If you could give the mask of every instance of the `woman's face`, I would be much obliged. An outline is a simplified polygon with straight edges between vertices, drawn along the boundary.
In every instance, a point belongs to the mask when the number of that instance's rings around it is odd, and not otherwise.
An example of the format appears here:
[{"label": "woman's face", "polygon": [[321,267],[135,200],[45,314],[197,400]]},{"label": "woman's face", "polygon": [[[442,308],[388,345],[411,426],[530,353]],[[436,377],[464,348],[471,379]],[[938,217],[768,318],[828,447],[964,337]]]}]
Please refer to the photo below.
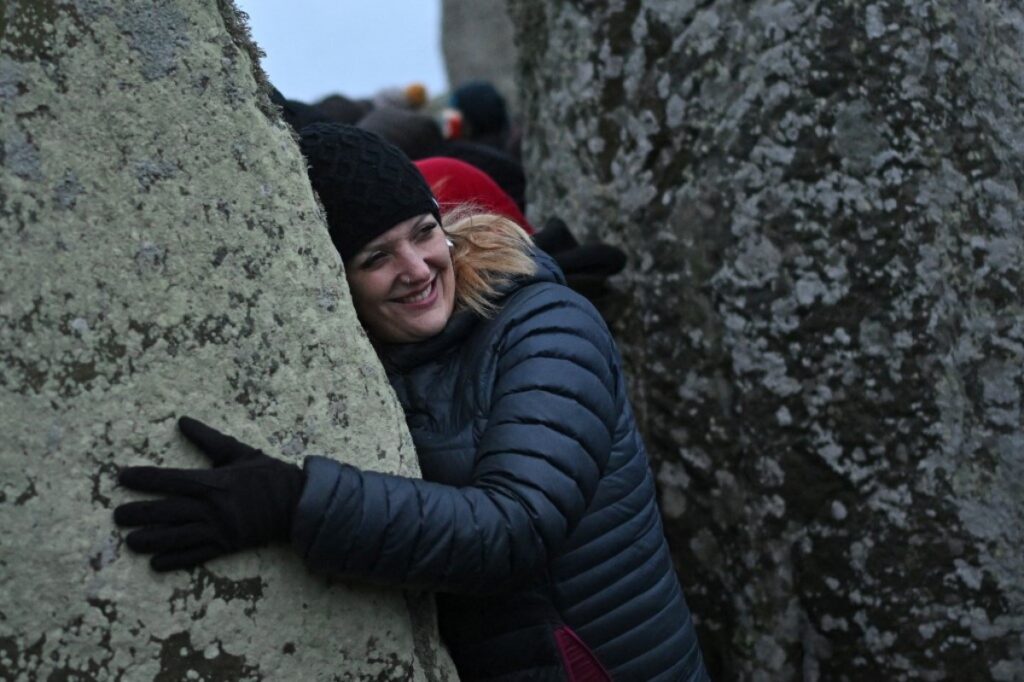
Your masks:
[{"label": "woman's face", "polygon": [[369,333],[379,340],[388,343],[410,343],[430,338],[443,330],[454,309],[455,291],[454,273],[446,236],[431,214],[424,214],[399,223],[368,244],[346,264],[346,274],[356,310]]}]

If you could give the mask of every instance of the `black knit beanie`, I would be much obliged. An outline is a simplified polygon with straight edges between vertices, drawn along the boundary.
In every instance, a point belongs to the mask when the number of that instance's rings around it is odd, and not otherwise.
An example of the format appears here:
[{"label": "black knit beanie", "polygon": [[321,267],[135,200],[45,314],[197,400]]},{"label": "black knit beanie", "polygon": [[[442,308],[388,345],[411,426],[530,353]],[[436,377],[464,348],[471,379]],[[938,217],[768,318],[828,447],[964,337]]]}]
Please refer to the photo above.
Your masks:
[{"label": "black knit beanie", "polygon": [[315,123],[300,130],[300,147],[307,161],[310,180],[325,209],[330,235],[343,260],[348,261],[368,243],[404,220],[429,212],[441,223],[439,207],[428,185],[415,166],[402,151],[370,132],[348,125],[332,123]]}]

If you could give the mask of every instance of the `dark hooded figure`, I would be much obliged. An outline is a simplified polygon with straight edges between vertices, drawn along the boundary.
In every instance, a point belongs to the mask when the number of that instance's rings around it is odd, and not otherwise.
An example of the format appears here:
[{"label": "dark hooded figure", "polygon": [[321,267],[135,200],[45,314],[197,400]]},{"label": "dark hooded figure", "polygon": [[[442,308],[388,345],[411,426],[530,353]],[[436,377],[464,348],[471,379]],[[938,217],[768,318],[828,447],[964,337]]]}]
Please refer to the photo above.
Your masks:
[{"label": "dark hooded figure", "polygon": [[694,681],[707,679],[693,624],[664,539],[651,472],[629,403],[619,352],[592,304],[565,286],[560,272],[515,223],[499,215],[442,214],[426,182],[404,154],[367,131],[335,124],[317,124],[302,130],[301,141],[314,187],[323,201],[332,240],[342,257],[355,308],[378,353],[406,415],[424,479],[365,471],[326,457],[307,457],[301,469],[243,444],[194,419],[181,417],[178,428],[216,463],[213,469],[124,468],[119,475],[123,486],[161,495],[160,499],[125,503],[114,511],[117,524],[139,527],[126,536],[127,547],[151,554],[155,570],[189,568],[220,555],[274,542],[289,542],[312,569],[335,575],[435,591],[441,634],[463,680]]},{"label": "dark hooded figure", "polygon": [[332,120],[327,116],[315,105],[311,105],[300,101],[285,98],[281,92],[275,88],[271,88],[270,97],[271,102],[281,108],[282,117],[289,126],[296,130],[316,122],[326,122]]},{"label": "dark hooded figure", "polygon": [[375,108],[357,122],[358,127],[376,134],[397,147],[413,160],[433,155],[444,142],[440,126],[432,117],[422,113],[394,107],[385,106]]},{"label": "dark hooded figure", "polygon": [[374,106],[371,100],[365,99],[352,99],[340,94],[333,94],[325,97],[315,104],[327,120],[335,123],[354,124],[372,110]]},{"label": "dark hooded figure", "polygon": [[461,84],[451,92],[449,103],[451,107],[461,112],[463,119],[463,135],[466,139],[490,145],[505,151],[510,127],[510,121],[505,100],[492,83],[484,80],[473,80]]}]

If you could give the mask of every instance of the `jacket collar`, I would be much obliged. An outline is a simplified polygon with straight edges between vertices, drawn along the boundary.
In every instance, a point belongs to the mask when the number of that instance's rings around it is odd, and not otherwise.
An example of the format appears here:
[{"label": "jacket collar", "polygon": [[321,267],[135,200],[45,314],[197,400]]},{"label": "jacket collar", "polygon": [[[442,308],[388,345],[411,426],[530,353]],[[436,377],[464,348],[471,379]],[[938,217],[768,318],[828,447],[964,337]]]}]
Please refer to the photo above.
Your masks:
[{"label": "jacket collar", "polygon": [[397,344],[378,344],[376,349],[387,371],[404,372],[431,360],[442,356],[454,350],[471,334],[480,318],[469,310],[462,310],[453,314],[444,329],[438,334],[421,342]]}]

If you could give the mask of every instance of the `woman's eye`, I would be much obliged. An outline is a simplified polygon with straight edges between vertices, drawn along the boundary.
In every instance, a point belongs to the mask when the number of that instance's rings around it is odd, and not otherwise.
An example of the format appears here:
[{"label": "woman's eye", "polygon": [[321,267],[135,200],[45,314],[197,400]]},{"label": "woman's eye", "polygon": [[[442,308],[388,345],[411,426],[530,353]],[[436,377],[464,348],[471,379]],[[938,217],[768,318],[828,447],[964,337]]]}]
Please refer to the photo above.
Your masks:
[{"label": "woman's eye", "polygon": [[360,264],[360,269],[371,269],[382,263],[385,258],[385,254],[381,252],[375,252],[366,257]]},{"label": "woman's eye", "polygon": [[417,234],[418,238],[422,239],[429,238],[437,227],[437,225],[435,222],[430,222],[430,223],[423,225],[420,229]]}]

